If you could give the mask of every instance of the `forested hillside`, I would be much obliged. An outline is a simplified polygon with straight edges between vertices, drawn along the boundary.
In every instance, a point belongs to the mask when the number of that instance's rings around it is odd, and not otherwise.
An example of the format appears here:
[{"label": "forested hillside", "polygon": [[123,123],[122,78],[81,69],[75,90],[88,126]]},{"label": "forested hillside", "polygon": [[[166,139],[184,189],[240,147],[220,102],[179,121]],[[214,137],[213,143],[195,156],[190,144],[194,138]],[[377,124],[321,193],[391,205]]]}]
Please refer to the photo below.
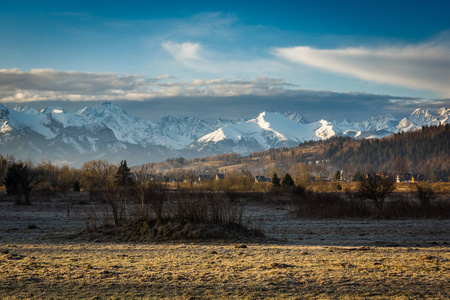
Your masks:
[{"label": "forested hillside", "polygon": [[450,178],[450,125],[424,127],[420,130],[413,132],[395,134],[383,139],[356,140],[348,137],[337,137],[322,141],[310,141],[293,148],[272,149],[254,153],[248,156],[242,156],[235,154],[225,154],[198,159],[170,159],[162,163],[150,164],[150,168],[163,173],[177,169],[191,170],[197,173],[205,173],[209,174],[248,170],[255,175],[262,174],[268,174],[272,168],[281,169],[288,172],[294,167],[300,165],[310,165],[310,173],[316,173],[320,171],[321,175],[333,176],[337,170],[343,170],[345,175],[351,175],[358,171],[362,173],[367,172],[401,173],[408,172],[424,174],[428,180],[433,181]]},{"label": "forested hillside", "polygon": [[399,133],[383,139],[363,140],[358,146],[350,139],[338,138],[332,141],[327,150],[325,155],[329,162],[348,171],[351,174],[353,170],[368,171],[379,171],[388,173],[392,172],[399,173],[408,172],[423,173],[431,180],[442,178],[447,178],[450,174],[450,125],[436,126],[424,127],[418,131],[406,133]]}]

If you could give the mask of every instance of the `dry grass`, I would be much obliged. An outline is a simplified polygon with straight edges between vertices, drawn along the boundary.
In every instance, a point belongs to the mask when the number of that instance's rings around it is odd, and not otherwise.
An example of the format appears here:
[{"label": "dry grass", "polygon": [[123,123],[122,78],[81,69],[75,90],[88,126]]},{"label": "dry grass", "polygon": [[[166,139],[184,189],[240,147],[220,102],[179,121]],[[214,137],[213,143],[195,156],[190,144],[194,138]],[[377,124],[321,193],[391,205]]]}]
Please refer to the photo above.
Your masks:
[{"label": "dry grass", "polygon": [[85,205],[69,204],[59,201],[23,207],[0,201],[0,299],[72,299],[76,298],[105,299],[144,299],[163,298],[186,299],[321,299],[325,298],[340,299],[450,299],[450,252],[448,246],[450,220],[308,220],[295,218],[283,204],[273,206],[252,204],[247,208],[254,226],[258,221],[272,242],[259,243],[241,242],[238,248],[235,243],[206,241],[202,242],[131,243],[99,243],[73,240],[66,238],[84,226]]},{"label": "dry grass", "polygon": [[318,298],[377,299],[393,298],[400,299],[425,298],[446,299],[450,297],[449,271],[450,267],[450,254],[446,248],[388,248],[269,245],[248,244],[246,248],[237,248],[229,244],[194,244],[190,243],[145,245],[137,244],[48,244],[30,243],[2,245],[0,257],[0,294],[3,299],[86,298],[108,299],[113,298],[176,298],[180,299],[211,298],[234,298],[239,299],[282,298]]}]

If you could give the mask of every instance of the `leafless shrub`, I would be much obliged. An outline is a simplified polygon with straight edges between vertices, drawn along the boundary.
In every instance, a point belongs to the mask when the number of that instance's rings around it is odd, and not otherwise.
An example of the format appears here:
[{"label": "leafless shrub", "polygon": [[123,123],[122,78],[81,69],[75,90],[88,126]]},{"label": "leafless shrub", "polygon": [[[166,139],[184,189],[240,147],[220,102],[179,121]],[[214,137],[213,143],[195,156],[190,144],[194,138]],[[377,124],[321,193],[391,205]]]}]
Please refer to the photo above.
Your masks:
[{"label": "leafless shrub", "polygon": [[416,197],[419,199],[422,209],[426,211],[430,209],[431,202],[435,200],[437,197],[437,195],[431,186],[431,185],[424,183],[416,183]]},{"label": "leafless shrub", "polygon": [[438,218],[450,218],[450,203],[449,199],[444,199],[431,201],[426,211],[417,202],[411,193],[399,193],[401,192],[392,193],[384,204],[381,212],[375,207],[370,199],[361,198],[359,194],[348,191],[345,194],[341,193],[307,192],[303,195],[293,196],[293,210],[297,217],[308,218],[372,218],[395,219]]},{"label": "leafless shrub", "polygon": [[422,216],[422,212],[420,208],[417,204],[408,193],[393,193],[390,197],[389,201],[386,202],[385,207],[381,215],[378,215],[379,218],[388,219],[415,218],[419,218]]},{"label": "leafless shrub", "polygon": [[384,205],[386,201],[395,189],[395,182],[391,178],[384,176],[376,176],[374,175],[360,182],[357,188],[358,194],[361,200],[368,199],[373,203],[377,210],[380,215],[382,214]]},{"label": "leafless shrub", "polygon": [[205,223],[220,224],[225,224],[236,227],[243,226],[244,211],[243,206],[239,203],[225,199],[223,193],[199,192],[188,192],[179,195],[174,213],[174,218],[181,222]]},{"label": "leafless shrub", "polygon": [[370,215],[371,213],[370,209],[366,203],[352,199],[345,198],[342,193],[332,192],[305,192],[304,194],[300,194],[293,197],[294,211],[297,217],[310,218],[353,218],[366,217]]}]

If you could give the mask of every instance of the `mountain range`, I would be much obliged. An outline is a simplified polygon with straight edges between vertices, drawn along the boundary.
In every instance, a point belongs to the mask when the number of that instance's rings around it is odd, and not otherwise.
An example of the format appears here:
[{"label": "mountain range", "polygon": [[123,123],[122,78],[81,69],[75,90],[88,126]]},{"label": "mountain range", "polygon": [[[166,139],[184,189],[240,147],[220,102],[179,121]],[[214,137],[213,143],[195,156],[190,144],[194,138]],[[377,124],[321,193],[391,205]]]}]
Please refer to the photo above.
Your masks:
[{"label": "mountain range", "polygon": [[427,110],[417,108],[408,117],[398,120],[390,115],[373,117],[361,122],[320,120],[315,122],[310,122],[297,112],[262,112],[255,118],[248,117],[236,121],[220,119],[212,123],[193,117],[166,116],[156,123],[130,115],[124,109],[109,102],[105,102],[97,106],[86,107],[77,112],[73,112],[57,107],[49,107],[39,110],[29,107],[16,106],[12,109],[0,103],[0,154],[4,155],[13,154],[16,158],[24,160],[30,159],[36,162],[49,160],[55,163],[81,166],[83,162],[94,159],[103,159],[116,163],[123,159],[127,160],[130,165],[161,161],[171,157],[199,157],[216,154],[233,152],[245,155],[252,152],[275,148],[296,146],[302,142],[310,140],[321,140],[336,136],[347,136],[359,139],[366,138],[380,138],[403,131],[413,131],[425,126],[450,123],[450,109],[440,108],[434,116]]}]

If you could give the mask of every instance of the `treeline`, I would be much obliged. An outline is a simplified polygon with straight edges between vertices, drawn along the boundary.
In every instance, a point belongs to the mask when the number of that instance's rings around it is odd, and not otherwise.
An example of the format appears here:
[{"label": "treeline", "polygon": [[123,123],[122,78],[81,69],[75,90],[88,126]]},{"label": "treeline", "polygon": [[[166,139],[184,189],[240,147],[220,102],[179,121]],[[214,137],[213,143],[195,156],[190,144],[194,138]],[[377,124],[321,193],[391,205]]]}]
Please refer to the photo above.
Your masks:
[{"label": "treeline", "polygon": [[339,138],[332,140],[326,152],[326,157],[331,163],[345,170],[349,173],[355,170],[366,171],[377,171],[387,173],[401,173],[406,172],[421,173],[425,175],[428,180],[434,181],[442,179],[447,179],[450,175],[450,125],[446,125],[423,127],[421,130],[412,132],[395,134],[383,139],[362,140],[357,146],[352,139],[346,138]]},{"label": "treeline", "polygon": [[420,130],[412,132],[395,134],[382,139],[373,139],[357,140],[347,137],[336,137],[322,141],[307,141],[294,148],[271,149],[242,156],[234,153],[217,155],[204,158],[194,159],[174,158],[161,163],[149,164],[151,168],[164,173],[169,170],[180,168],[196,170],[200,174],[218,172],[220,168],[224,169],[228,166],[237,166],[241,170],[251,171],[255,175],[269,175],[270,170],[275,167],[288,172],[293,168],[306,164],[311,166],[320,165],[321,177],[327,176],[332,177],[336,170],[343,170],[345,175],[351,175],[357,172],[364,173],[376,172],[387,173],[395,173],[399,174],[408,172],[425,175],[426,179],[430,181],[448,180],[450,176],[450,125],[424,127]]},{"label": "treeline", "polygon": [[[82,179],[82,172],[80,169],[72,168],[66,165],[61,167],[53,164],[50,162],[42,162],[38,164],[34,164],[30,161],[26,161],[16,160],[14,156],[4,156],[0,154],[0,191],[7,191],[7,186],[19,185],[21,189],[28,189],[28,187],[20,186],[23,185],[21,181],[29,183],[25,184],[35,191],[48,192],[52,192],[56,191],[65,193],[70,190],[80,191]],[[13,182],[18,178],[23,178],[17,183]],[[11,178],[15,179],[11,182]]]}]

